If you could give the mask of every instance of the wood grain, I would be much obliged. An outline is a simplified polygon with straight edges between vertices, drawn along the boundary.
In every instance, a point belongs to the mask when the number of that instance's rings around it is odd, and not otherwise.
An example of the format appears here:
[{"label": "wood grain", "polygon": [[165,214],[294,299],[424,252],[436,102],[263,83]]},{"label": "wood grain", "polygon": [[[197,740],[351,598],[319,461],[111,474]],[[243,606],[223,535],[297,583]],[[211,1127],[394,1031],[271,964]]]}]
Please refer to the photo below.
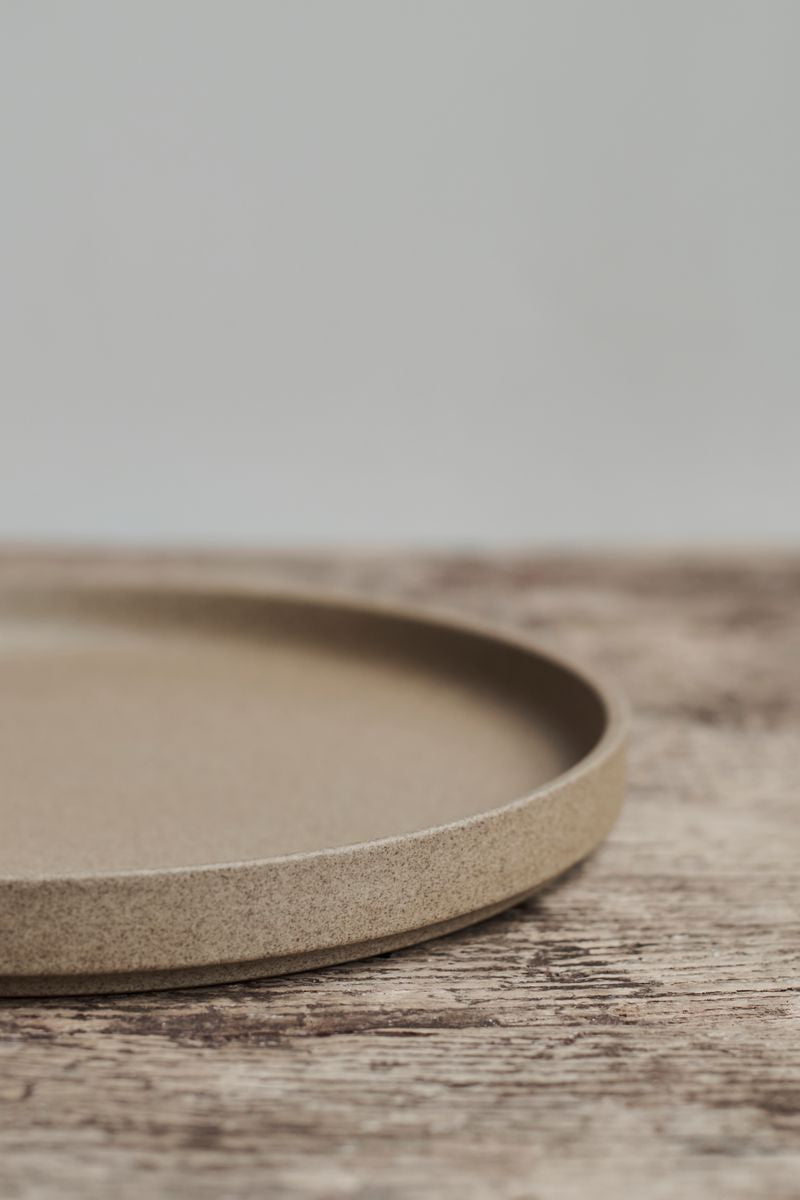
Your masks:
[{"label": "wood grain", "polygon": [[646,1200],[800,1196],[800,746],[800,556],[780,555],[695,557],[272,555],[61,555],[14,551],[0,557],[0,573],[8,575],[263,579],[397,595],[522,626],[614,675],[626,688],[635,713],[629,797],[610,841],[585,864],[527,904],[461,934],[365,962],[259,983],[125,997],[0,1003],[0,1197],[36,1197],[352,1197],[379,1200],[420,1197],[555,1200],[632,1196]]}]

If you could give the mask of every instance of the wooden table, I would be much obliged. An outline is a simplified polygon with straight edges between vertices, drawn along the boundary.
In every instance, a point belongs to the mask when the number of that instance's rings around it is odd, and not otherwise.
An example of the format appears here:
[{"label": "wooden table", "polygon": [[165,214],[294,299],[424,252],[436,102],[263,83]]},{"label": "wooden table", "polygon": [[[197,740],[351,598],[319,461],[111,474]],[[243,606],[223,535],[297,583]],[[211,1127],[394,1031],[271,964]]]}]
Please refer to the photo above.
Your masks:
[{"label": "wooden table", "polygon": [[8,551],[0,560],[0,573],[288,580],[385,594],[486,615],[524,627],[612,673],[625,686],[635,711],[629,797],[618,827],[602,850],[538,898],[469,931],[369,961],[261,983],[90,1000],[6,1001],[0,1004],[0,1194],[1,1198],[260,1197],[580,1200],[628,1196],[641,1200],[800,1197],[800,556],[634,557],[608,556],[58,556]]}]

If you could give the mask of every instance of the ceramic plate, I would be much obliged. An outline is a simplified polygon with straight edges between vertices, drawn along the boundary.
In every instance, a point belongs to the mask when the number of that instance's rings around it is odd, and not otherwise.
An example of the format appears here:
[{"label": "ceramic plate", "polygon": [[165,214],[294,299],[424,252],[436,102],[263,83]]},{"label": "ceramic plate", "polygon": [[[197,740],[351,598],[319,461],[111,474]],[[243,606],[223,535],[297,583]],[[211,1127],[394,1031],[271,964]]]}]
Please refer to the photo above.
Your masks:
[{"label": "ceramic plate", "polygon": [[248,978],[342,961],[409,944],[468,924],[508,906],[586,855],[609,830],[622,798],[624,724],[618,700],[588,674],[521,639],[467,623],[338,599],[246,592],[101,587],[5,589],[0,602],[0,994],[13,995],[119,991]]}]

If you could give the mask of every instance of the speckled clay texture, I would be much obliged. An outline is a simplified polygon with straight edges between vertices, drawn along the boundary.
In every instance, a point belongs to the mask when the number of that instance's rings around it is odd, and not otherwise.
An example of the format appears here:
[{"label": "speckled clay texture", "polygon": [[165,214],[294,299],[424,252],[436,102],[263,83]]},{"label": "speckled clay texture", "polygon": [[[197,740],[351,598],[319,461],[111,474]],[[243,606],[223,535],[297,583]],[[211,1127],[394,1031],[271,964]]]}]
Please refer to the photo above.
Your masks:
[{"label": "speckled clay texture", "polygon": [[[617,696],[584,673],[522,640],[458,621],[438,621],[419,614],[323,598],[249,595],[232,601],[268,613],[270,605],[301,612],[303,629],[334,619],[337,654],[357,654],[359,625],[379,649],[376,669],[403,670],[403,655],[411,649],[434,676],[440,664],[427,665],[428,647],[452,636],[452,654],[470,660],[457,699],[471,686],[481,689],[480,671],[492,679],[480,703],[519,708],[515,719],[531,721],[531,734],[569,742],[575,726],[591,727],[592,745],[571,765],[521,798],[441,824],[372,840],[245,860],[106,871],[4,873],[0,878],[0,995],[128,990],[253,977],[355,958],[435,936],[498,911],[580,860],[605,836],[617,814],[623,793],[626,718]],[[180,614],[205,601],[190,594],[162,596],[151,588],[144,611],[135,592],[114,594],[102,603],[134,622],[166,603]],[[56,632],[96,618],[94,606],[77,595],[46,597],[42,610],[61,613]],[[529,711],[518,697],[528,673],[552,682],[559,701],[548,716],[548,695],[539,696]],[[3,654],[26,653],[11,620]],[[313,679],[314,638],[301,668]],[[603,716],[597,731],[586,713],[592,704]],[[404,792],[400,785],[393,803],[402,811]],[[213,637],[213,622],[202,626],[201,637]],[[180,798],[191,820],[192,796]],[[17,597],[11,612],[30,611]],[[362,711],[354,707],[353,720],[364,720]],[[508,676],[508,697],[500,696]]]}]

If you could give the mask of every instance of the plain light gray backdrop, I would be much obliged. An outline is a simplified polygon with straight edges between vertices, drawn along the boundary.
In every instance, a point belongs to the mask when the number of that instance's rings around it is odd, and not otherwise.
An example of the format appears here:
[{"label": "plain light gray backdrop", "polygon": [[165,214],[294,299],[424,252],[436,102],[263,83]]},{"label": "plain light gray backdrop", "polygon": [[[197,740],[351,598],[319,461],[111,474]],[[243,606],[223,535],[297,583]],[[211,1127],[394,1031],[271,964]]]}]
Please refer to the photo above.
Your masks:
[{"label": "plain light gray backdrop", "polygon": [[800,533],[800,71],[800,5],[793,0],[423,0],[0,0],[0,536],[81,539],[463,544],[795,541]]}]

